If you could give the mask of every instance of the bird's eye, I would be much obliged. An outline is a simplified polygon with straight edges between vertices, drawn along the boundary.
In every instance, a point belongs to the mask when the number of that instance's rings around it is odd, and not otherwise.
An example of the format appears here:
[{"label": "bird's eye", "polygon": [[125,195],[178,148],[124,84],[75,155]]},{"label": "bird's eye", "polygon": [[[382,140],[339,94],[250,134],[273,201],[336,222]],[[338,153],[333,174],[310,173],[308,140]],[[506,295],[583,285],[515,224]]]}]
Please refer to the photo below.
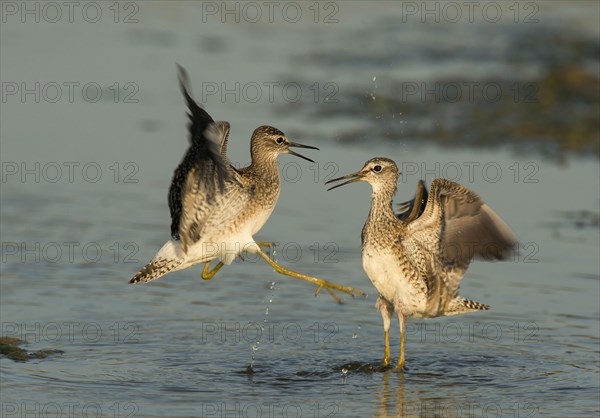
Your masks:
[{"label": "bird's eye", "polygon": [[373,171],[378,172],[380,172],[382,169],[383,168],[379,165],[377,165],[373,167]]},{"label": "bird's eye", "polygon": [[278,137],[275,142],[278,144],[283,144],[284,142],[284,138],[282,137]]}]

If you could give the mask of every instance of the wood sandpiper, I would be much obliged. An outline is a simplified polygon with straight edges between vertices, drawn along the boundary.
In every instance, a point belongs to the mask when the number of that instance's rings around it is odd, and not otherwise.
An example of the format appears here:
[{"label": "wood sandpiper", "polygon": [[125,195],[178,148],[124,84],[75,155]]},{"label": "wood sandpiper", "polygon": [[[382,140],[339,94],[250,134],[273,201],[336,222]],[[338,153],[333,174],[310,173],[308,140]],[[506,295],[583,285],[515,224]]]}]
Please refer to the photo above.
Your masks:
[{"label": "wood sandpiper", "polygon": [[[290,147],[315,149],[319,148],[291,142],[279,129],[269,126],[259,126],[251,136],[251,165],[237,170],[227,158],[227,145],[230,128],[229,122],[219,121],[215,122],[209,114],[191,98],[187,72],[178,65],[180,86],[188,106],[190,146],[182,161],[175,171],[169,191],[169,205],[171,216],[171,237],[148,264],[131,279],[129,283],[149,282],[171,272],[187,268],[198,263],[204,263],[202,278],[209,281],[223,265],[230,265],[241,253],[258,254],[279,273],[308,281],[318,286],[315,295],[324,287],[339,302],[334,290],[353,295],[364,295],[363,291],[292,271],[281,266],[271,259],[260,247],[271,247],[269,242],[256,242],[253,237],[263,226],[271,215],[280,194],[280,181],[276,157],[285,153],[294,155],[312,162],[314,161],[293,151]],[[210,261],[220,259],[211,271]]]},{"label": "wood sandpiper", "polygon": [[400,205],[401,213],[395,213],[392,205],[400,173],[394,161],[386,158],[373,158],[365,163],[360,171],[327,182],[346,181],[333,187],[328,190],[359,181],[366,181],[372,186],[372,200],[370,212],[362,231],[362,265],[379,294],[376,306],[382,314],[385,340],[384,367],[390,364],[389,331],[391,316],[395,311],[399,321],[401,337],[399,358],[397,368],[403,369],[405,362],[404,347],[407,318],[412,317],[428,318],[453,315],[489,309],[487,305],[458,296],[459,283],[473,258],[477,257],[487,260],[505,260],[517,245],[517,241],[511,230],[490,207],[485,204],[477,194],[454,182],[441,178],[432,181],[429,193],[421,180],[418,185],[415,199]]}]

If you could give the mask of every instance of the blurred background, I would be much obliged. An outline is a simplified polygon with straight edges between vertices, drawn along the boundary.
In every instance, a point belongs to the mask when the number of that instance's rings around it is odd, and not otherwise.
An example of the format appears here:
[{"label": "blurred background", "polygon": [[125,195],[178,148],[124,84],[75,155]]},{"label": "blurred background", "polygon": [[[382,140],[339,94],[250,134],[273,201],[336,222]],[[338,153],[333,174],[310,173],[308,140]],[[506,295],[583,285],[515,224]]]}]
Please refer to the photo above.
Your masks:
[{"label": "blurred background", "polygon": [[[404,2],[194,2],[190,1],[26,2],[2,1],[0,27],[1,253],[0,310],[2,329],[0,375],[2,416],[86,416],[590,416],[598,414],[600,315],[599,25],[600,9],[598,2]],[[377,294],[360,266],[360,232],[369,210],[370,188],[363,183],[327,193],[324,181],[354,171],[374,155],[393,158],[402,170],[397,201],[411,199],[418,180],[446,177],[475,190],[516,231],[522,246],[509,263],[473,263],[462,283],[461,294],[492,306],[492,310],[468,316],[408,322],[405,373],[379,369],[383,348],[382,322],[374,305]],[[188,146],[185,107],[176,80],[176,62],[187,68],[195,97],[215,119],[232,123],[229,157],[238,167],[249,164],[249,137],[256,126],[276,125],[295,141],[321,148],[306,154],[317,163],[281,156],[282,193],[276,210],[256,239],[278,242],[274,258],[287,267],[368,291],[368,299],[348,299],[339,306],[325,293],[315,298],[310,284],[278,275],[263,262],[250,258],[222,269],[212,281],[201,281],[199,267],[171,274],[143,287],[126,284],[170,236],[167,194],[172,174]],[[398,356],[398,328],[392,327],[392,360]]]}]

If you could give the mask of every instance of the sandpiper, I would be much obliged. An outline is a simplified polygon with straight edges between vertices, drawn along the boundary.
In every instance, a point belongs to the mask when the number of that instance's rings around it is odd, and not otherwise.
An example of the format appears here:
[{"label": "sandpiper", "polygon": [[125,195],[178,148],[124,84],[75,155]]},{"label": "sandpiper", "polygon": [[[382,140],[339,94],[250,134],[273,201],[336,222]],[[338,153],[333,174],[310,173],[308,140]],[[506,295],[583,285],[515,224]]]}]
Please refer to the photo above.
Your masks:
[{"label": "sandpiper", "polygon": [[[230,264],[243,253],[258,254],[272,266],[278,273],[306,280],[317,285],[316,294],[324,287],[339,303],[339,298],[332,292],[335,290],[353,295],[364,294],[362,291],[289,270],[274,262],[260,247],[271,247],[269,242],[256,242],[253,238],[270,217],[280,194],[280,181],[276,158],[281,154],[288,153],[312,162],[314,161],[291,150],[290,147],[315,149],[319,148],[291,142],[283,132],[271,126],[259,126],[251,136],[251,165],[237,170],[229,161],[226,154],[230,126],[228,122],[220,121],[215,122],[209,114],[193,100],[190,94],[189,81],[185,70],[178,65],[180,87],[187,103],[190,122],[189,126],[190,146],[182,161],[175,171],[169,191],[169,205],[171,216],[171,237],[148,264],[131,279],[129,283],[149,282],[171,272],[187,268],[198,263],[204,263],[202,278],[209,281],[223,265]],[[210,261],[220,259],[211,271]]]},{"label": "sandpiper", "polygon": [[385,340],[384,367],[390,364],[389,331],[391,316],[395,311],[399,321],[401,337],[399,359],[396,367],[403,369],[405,363],[404,350],[406,323],[409,317],[429,318],[453,315],[489,309],[487,305],[458,296],[459,283],[474,257],[490,260],[505,260],[518,243],[511,230],[490,207],[485,204],[477,194],[454,182],[442,178],[434,179],[428,192],[423,182],[419,182],[415,198],[402,204],[400,213],[395,213],[392,205],[400,173],[394,161],[386,158],[373,158],[365,163],[360,171],[327,182],[346,180],[328,190],[359,181],[367,181],[372,187],[372,200],[370,212],[362,231],[362,265],[379,294],[376,306],[382,314]]}]

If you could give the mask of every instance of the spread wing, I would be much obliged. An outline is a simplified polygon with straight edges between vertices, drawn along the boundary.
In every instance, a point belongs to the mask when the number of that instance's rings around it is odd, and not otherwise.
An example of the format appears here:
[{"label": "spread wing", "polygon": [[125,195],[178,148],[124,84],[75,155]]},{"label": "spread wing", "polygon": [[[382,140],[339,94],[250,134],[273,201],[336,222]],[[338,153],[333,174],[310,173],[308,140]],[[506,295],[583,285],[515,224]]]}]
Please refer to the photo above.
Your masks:
[{"label": "spread wing", "polygon": [[[454,182],[444,179],[437,179],[432,182],[427,201],[421,215],[408,224],[406,234],[403,238],[403,245],[412,250],[422,249],[431,255],[435,264],[442,267],[445,273],[440,275],[432,274],[429,280],[438,281],[442,279],[452,295],[457,289],[463,273],[475,256],[486,260],[499,260],[506,259],[517,244],[516,238],[511,230],[493,210],[474,192]],[[429,288],[438,288],[440,283],[428,283]]]},{"label": "spread wing", "polygon": [[215,122],[209,114],[193,100],[189,92],[189,80],[186,71],[178,65],[180,86],[188,107],[188,116],[190,121],[188,125],[190,146],[174,173],[169,192],[169,205],[171,216],[171,234],[173,238],[179,239],[183,233],[190,233],[192,225],[182,225],[184,210],[183,202],[185,193],[201,194],[202,198],[208,202],[214,199],[215,195],[224,191],[226,182],[231,176],[230,166],[224,157],[223,150],[226,146],[230,125],[226,122]]},{"label": "spread wing", "polygon": [[428,197],[428,192],[423,180],[419,180],[414,198],[411,200],[398,204],[398,211],[395,216],[400,220],[408,224],[420,216],[421,216],[425,208]]}]

